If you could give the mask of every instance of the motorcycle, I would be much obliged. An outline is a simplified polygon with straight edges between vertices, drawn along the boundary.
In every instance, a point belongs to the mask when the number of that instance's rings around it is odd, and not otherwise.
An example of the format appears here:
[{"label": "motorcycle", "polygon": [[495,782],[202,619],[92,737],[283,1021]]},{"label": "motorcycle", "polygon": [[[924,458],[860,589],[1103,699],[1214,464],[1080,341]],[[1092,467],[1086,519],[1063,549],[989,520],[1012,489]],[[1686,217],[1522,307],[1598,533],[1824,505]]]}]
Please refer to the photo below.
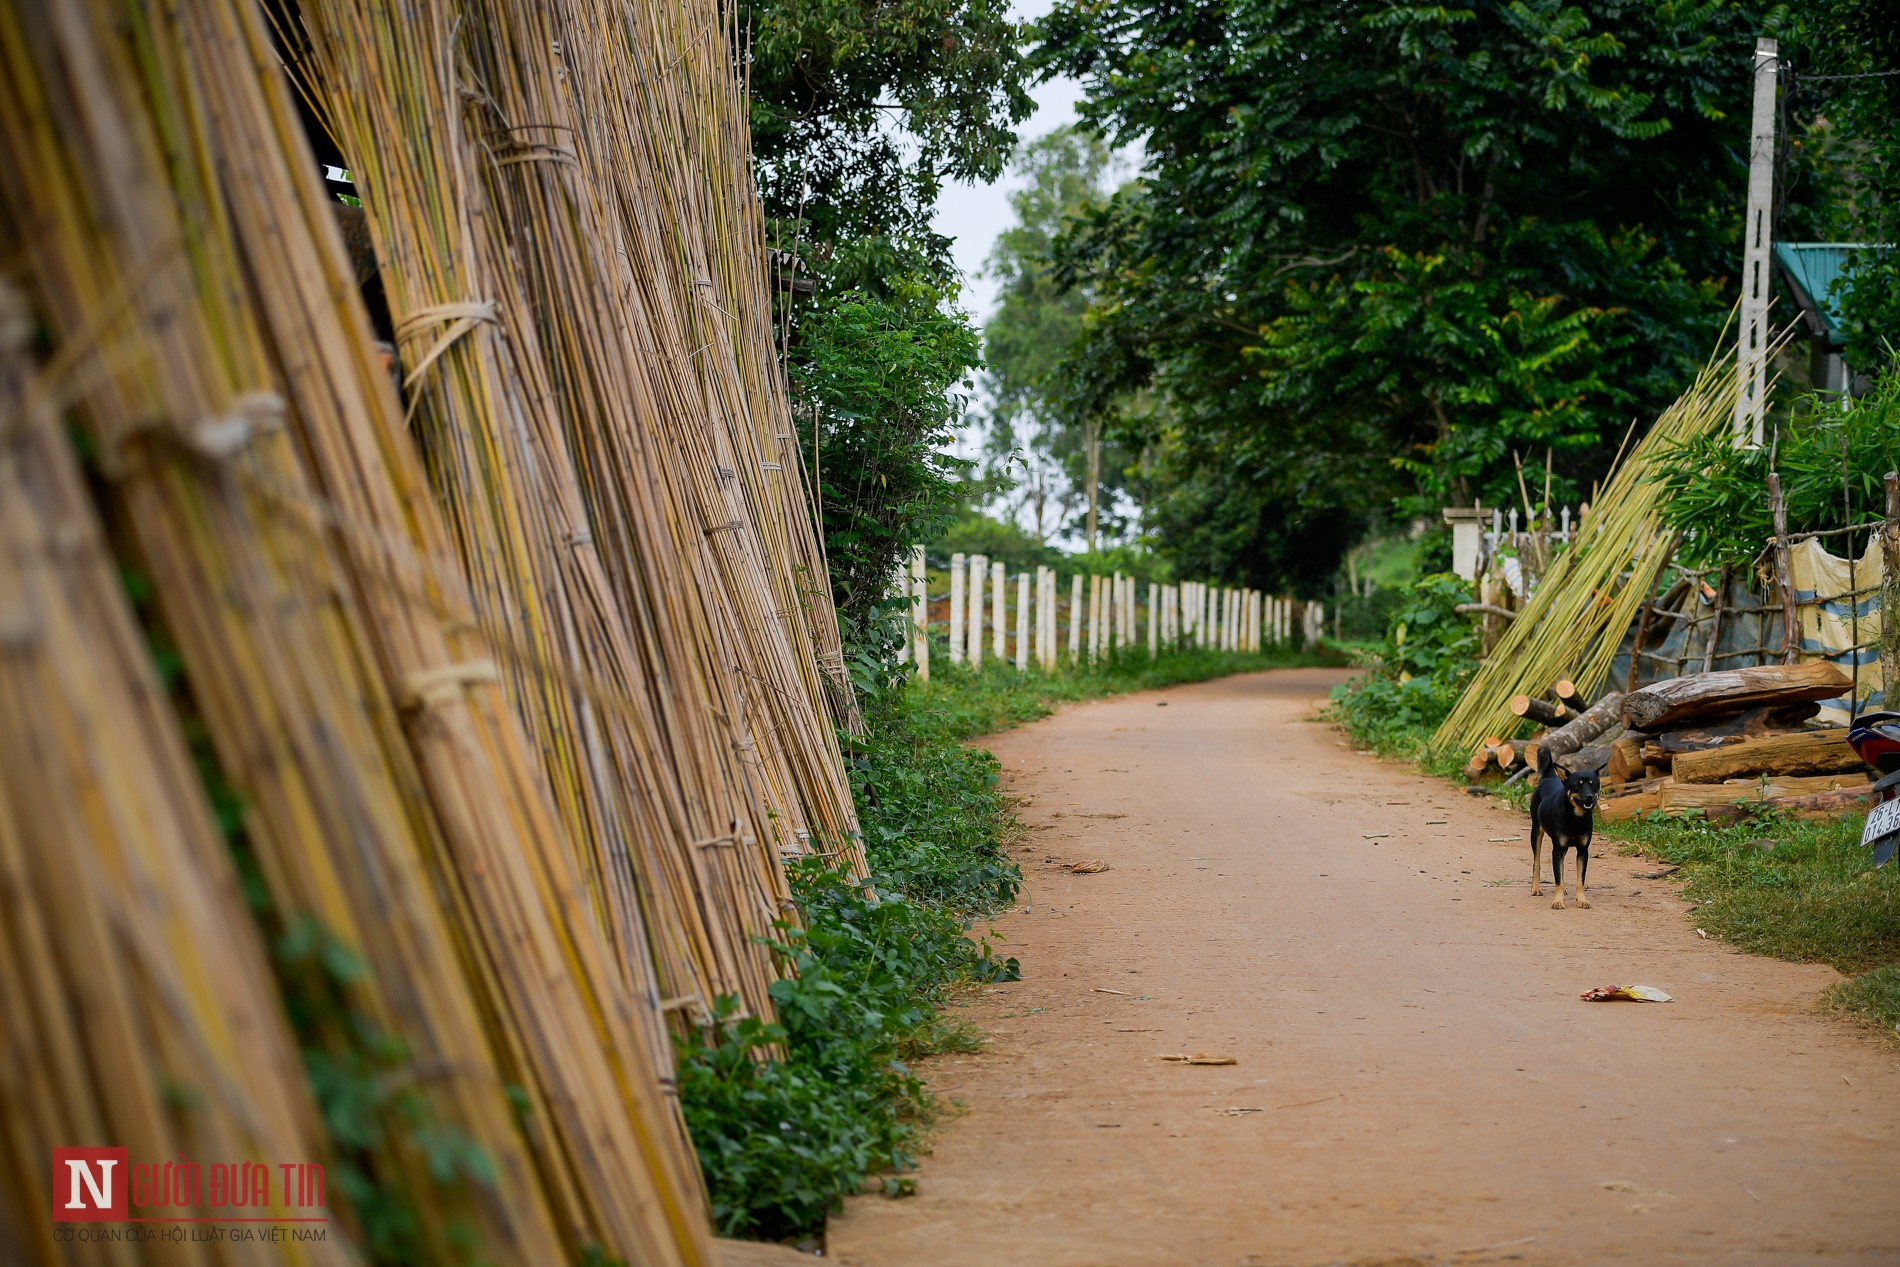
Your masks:
[{"label": "motorcycle", "polygon": [[1873,802],[1863,830],[1862,846],[1872,850],[1874,869],[1884,865],[1900,850],[1900,712],[1878,711],[1861,714],[1850,727],[1847,739],[1857,754],[1881,776],[1872,785]]}]

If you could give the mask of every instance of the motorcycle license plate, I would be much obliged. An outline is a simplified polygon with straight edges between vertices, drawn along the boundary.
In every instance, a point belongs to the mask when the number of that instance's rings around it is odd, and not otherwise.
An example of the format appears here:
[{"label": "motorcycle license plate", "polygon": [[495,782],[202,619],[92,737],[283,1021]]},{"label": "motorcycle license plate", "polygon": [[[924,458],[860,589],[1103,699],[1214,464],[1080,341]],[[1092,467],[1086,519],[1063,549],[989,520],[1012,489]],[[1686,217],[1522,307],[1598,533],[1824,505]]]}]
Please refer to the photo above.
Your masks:
[{"label": "motorcycle license plate", "polygon": [[1861,842],[1864,846],[1884,836],[1900,831],[1900,800],[1892,800],[1875,804],[1867,817]]}]

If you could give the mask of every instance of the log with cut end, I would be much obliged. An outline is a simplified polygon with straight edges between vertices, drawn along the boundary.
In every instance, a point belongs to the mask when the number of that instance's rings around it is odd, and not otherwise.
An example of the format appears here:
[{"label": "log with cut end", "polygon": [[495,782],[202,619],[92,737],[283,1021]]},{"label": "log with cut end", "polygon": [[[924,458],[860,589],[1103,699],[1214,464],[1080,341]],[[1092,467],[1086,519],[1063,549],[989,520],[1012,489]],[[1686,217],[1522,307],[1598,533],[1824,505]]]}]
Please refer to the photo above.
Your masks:
[{"label": "log with cut end", "polygon": [[1570,720],[1574,715],[1571,710],[1560,704],[1554,704],[1523,693],[1512,696],[1508,704],[1509,711],[1514,715],[1547,726],[1558,726]]},{"label": "log with cut end", "polygon": [[1546,753],[1554,759],[1567,755],[1597,740],[1619,721],[1624,698],[1622,694],[1613,692],[1606,695],[1593,706],[1560,728],[1553,730],[1541,743],[1539,756]]},{"label": "log with cut end", "polygon": [[1604,772],[1605,782],[1626,783],[1643,777],[1646,767],[1642,754],[1644,735],[1638,732],[1626,732],[1611,745],[1612,753]]},{"label": "log with cut end", "polygon": [[1551,692],[1552,697],[1575,715],[1587,711],[1588,703],[1582,697],[1573,680],[1565,678],[1554,683]]},{"label": "log with cut end", "polygon": [[1797,664],[1760,666],[1695,674],[1657,682],[1629,694],[1622,702],[1624,721],[1632,730],[1657,731],[1702,718],[1715,717],[1764,705],[1788,705],[1837,697],[1849,693],[1853,684],[1837,667],[1823,660]]},{"label": "log with cut end", "polygon": [[1863,796],[1869,788],[1864,775],[1849,773],[1831,775],[1776,777],[1760,780],[1751,779],[1719,784],[1686,784],[1669,777],[1635,794],[1601,800],[1597,816],[1604,821],[1619,821],[1648,810],[1705,810],[1715,807],[1738,805],[1759,808],[1782,803],[1785,798],[1800,798],[1841,791]]},{"label": "log with cut end", "polygon": [[1679,782],[1709,784],[1744,775],[1801,776],[1866,770],[1865,764],[1846,741],[1846,727],[1836,727],[1765,736],[1695,752],[1680,753],[1671,764],[1674,776]]},{"label": "log with cut end", "polygon": [[1464,772],[1469,781],[1477,781],[1484,778],[1491,772],[1509,772],[1519,764],[1521,757],[1516,745],[1500,740],[1495,742],[1489,742],[1479,748],[1467,764]]}]

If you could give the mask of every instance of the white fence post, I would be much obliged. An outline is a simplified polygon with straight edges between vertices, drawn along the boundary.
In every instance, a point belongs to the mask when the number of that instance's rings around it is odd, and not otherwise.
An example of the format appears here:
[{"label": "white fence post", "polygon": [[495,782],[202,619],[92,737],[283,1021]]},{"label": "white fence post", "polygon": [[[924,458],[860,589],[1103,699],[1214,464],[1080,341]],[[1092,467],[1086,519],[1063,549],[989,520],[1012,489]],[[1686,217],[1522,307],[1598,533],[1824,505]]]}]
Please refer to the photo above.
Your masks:
[{"label": "white fence post", "polygon": [[966,611],[965,599],[966,587],[966,555],[962,552],[953,552],[951,557],[948,644],[949,657],[953,664],[960,664],[964,658],[964,647]]}]

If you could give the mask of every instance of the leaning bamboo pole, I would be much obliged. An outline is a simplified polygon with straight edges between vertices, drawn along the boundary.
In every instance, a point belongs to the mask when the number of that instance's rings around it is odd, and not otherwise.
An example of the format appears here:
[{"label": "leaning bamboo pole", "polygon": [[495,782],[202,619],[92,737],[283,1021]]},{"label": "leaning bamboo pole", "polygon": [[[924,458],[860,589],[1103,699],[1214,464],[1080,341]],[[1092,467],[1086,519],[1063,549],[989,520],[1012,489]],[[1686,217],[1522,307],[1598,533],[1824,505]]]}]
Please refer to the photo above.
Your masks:
[{"label": "leaning bamboo pole", "polygon": [[460,1197],[431,1181],[424,1158],[398,1144],[372,1160],[377,1182],[416,1194],[425,1243],[446,1254],[453,1226],[462,1220],[504,1253],[545,1259],[560,1252],[560,1236],[536,1185],[452,939],[421,861],[433,822],[414,816],[420,800],[395,701],[367,666],[374,663],[339,560],[325,538],[281,512],[277,494],[306,497],[311,484],[286,431],[266,349],[243,304],[243,268],[225,232],[202,132],[205,108],[174,27],[142,10],[105,3],[29,14],[12,5],[0,13],[7,75],[0,77],[0,193],[8,254],[30,260],[29,294],[59,357],[83,368],[69,387],[76,420],[98,454],[115,513],[153,584],[159,610],[220,765],[241,796],[262,882],[285,919],[313,919],[378,968],[351,989],[352,1004],[422,1064],[461,1072],[417,1087],[423,1108],[468,1133],[506,1179],[527,1181],[527,1191],[508,1205]]},{"label": "leaning bamboo pole", "polygon": [[[507,1203],[434,1190],[423,1159],[398,1146],[378,1161],[386,1181],[410,1183],[425,1195],[424,1236],[451,1239],[472,1227],[490,1251],[517,1261],[544,1261],[597,1244],[639,1261],[705,1261],[707,1232],[691,1167],[597,929],[546,785],[500,692],[493,655],[521,664],[518,642],[485,643],[466,618],[436,615],[447,552],[386,381],[379,384],[360,310],[344,302],[346,272],[309,166],[244,161],[296,152],[293,121],[252,9],[213,3],[186,7],[180,26],[102,7],[86,23],[8,23],[8,64],[48,72],[45,81],[15,74],[0,123],[11,177],[4,183],[10,239],[34,226],[35,298],[67,355],[82,355],[102,312],[127,311],[81,403],[131,537],[148,565],[219,759],[246,796],[264,882],[284,912],[310,912],[375,965],[362,1002],[424,1064],[452,1071],[419,1091],[482,1148],[510,1193]],[[299,283],[294,301],[246,291],[281,269]],[[87,108],[46,109],[34,93],[85,91]],[[153,56],[138,58],[92,33],[130,31]],[[386,587],[425,594],[411,604],[366,599]],[[503,1084],[523,1088],[525,1140]],[[283,372],[292,432],[273,427],[285,412],[272,369]],[[388,575],[420,559],[406,588]]]},{"label": "leaning bamboo pole", "polygon": [[1540,698],[1553,680],[1569,677],[1583,696],[1593,696],[1602,685],[1622,640],[1673,554],[1673,539],[1662,524],[1660,486],[1647,478],[1654,458],[1665,449],[1714,432],[1732,418],[1740,381],[1732,349],[1711,358],[1682,396],[1669,406],[1606,483],[1568,549],[1557,557],[1522,611],[1484,662],[1432,739],[1434,748],[1467,753],[1489,734],[1507,734],[1521,720],[1510,713],[1509,700],[1518,693]]},{"label": "leaning bamboo pole", "polygon": [[[240,898],[240,882],[131,609],[49,389],[27,366],[24,347],[31,324],[16,292],[0,288],[0,643],[0,713],[14,721],[0,728],[0,1078],[0,1204],[33,1214],[13,1221],[9,1245],[27,1261],[49,1265],[70,1260],[45,1212],[68,1197],[49,1188],[47,1160],[55,1146],[125,1146],[134,1165],[186,1156],[200,1163],[331,1161],[256,929]],[[167,1243],[124,1246],[121,1261],[235,1263],[250,1256],[228,1242],[182,1247]],[[342,1237],[332,1242],[284,1246],[284,1261],[343,1264],[356,1258]],[[266,1206],[244,1213],[295,1217],[281,1187]],[[209,1216],[209,1204],[195,1201],[176,1213]]]}]

